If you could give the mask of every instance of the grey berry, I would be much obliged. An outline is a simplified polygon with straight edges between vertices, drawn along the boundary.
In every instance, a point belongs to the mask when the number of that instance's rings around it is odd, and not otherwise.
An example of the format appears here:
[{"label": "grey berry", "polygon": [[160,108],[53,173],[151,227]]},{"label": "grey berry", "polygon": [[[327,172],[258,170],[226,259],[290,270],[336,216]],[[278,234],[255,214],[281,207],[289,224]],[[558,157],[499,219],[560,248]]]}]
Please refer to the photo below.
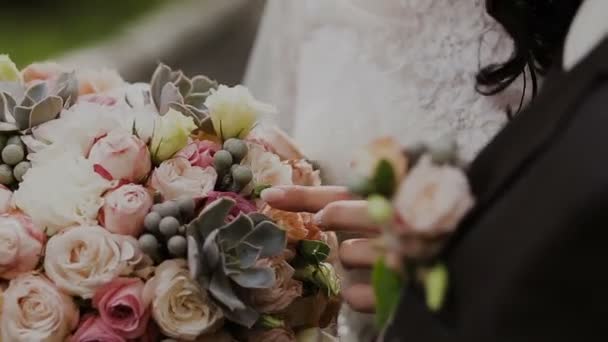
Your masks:
[{"label": "grey berry", "polygon": [[231,154],[235,161],[239,162],[246,156],[248,152],[248,148],[246,143],[242,140],[234,138],[232,138],[225,141],[223,147],[226,150]]},{"label": "grey berry", "polygon": [[154,235],[150,234],[144,234],[139,237],[139,244],[143,252],[148,255],[155,255],[158,251],[159,244],[157,239]]},{"label": "grey berry", "polygon": [[162,218],[158,212],[150,212],[145,216],[144,221],[144,226],[146,230],[152,233],[155,233],[159,231],[159,225]]},{"label": "grey berry", "polygon": [[21,145],[9,144],[2,151],[1,156],[3,161],[7,164],[13,166],[24,160],[25,156],[25,152],[23,147]]},{"label": "grey berry", "polygon": [[7,145],[17,145],[23,148],[25,147],[20,137],[21,136],[15,135],[17,136],[12,136],[7,139],[6,144]]},{"label": "grey berry", "polygon": [[186,255],[187,247],[187,243],[186,238],[180,235],[177,235],[170,238],[167,244],[167,247],[170,254],[175,257],[182,257]]},{"label": "grey berry", "polygon": [[217,171],[226,171],[230,169],[230,167],[233,163],[233,158],[231,154],[227,151],[225,150],[220,150],[215,153],[214,158],[214,165]]},{"label": "grey berry", "polygon": [[234,182],[241,186],[245,186],[246,185],[252,180],[253,176],[252,170],[245,166],[238,165],[237,167],[236,167],[232,170],[232,174]]},{"label": "grey berry", "polygon": [[9,165],[3,164],[1,165],[0,166],[0,184],[7,185],[7,186],[12,184],[15,180],[13,174],[12,169]]},{"label": "grey berry", "polygon": [[195,202],[193,198],[188,197],[184,197],[177,200],[177,205],[178,205],[181,216],[186,219],[190,218],[194,215],[195,207]]},{"label": "grey berry", "polygon": [[15,178],[20,183],[23,179],[24,174],[31,168],[31,163],[27,161],[22,161],[15,166],[13,170],[13,174]]},{"label": "grey berry", "polygon": [[173,236],[177,234],[180,224],[178,220],[174,217],[168,216],[170,217],[166,217],[162,218],[159,224],[159,230],[164,236],[168,238]]},{"label": "grey berry", "polygon": [[170,217],[168,216],[178,217],[180,213],[179,208],[176,202],[172,201],[166,201],[166,202],[161,203],[159,209],[154,211],[159,213],[161,217]]}]

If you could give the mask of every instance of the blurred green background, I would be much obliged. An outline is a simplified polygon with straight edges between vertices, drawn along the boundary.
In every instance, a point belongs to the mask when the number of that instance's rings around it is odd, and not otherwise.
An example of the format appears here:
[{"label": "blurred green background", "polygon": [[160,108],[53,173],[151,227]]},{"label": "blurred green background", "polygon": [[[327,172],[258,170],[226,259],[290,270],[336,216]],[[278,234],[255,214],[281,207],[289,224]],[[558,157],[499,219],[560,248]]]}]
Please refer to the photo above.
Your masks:
[{"label": "blurred green background", "polygon": [[118,33],[135,20],[159,8],[163,3],[167,3],[172,0],[90,0],[19,0],[15,1],[1,1],[0,16],[0,53],[8,53],[18,66],[22,67],[32,62],[44,60],[58,55],[68,50],[74,49],[100,41]]}]

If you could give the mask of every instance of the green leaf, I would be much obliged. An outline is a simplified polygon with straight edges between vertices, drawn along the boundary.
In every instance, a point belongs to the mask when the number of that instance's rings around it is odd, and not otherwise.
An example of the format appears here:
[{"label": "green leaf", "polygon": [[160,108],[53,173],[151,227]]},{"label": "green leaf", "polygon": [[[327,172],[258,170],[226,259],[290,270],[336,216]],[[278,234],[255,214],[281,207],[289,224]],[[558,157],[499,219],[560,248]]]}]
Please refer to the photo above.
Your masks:
[{"label": "green leaf", "polygon": [[331,251],[329,246],[321,241],[311,240],[301,240],[298,245],[298,254],[308,262],[311,263],[317,264],[325,261],[329,255]]},{"label": "green leaf", "polygon": [[278,317],[271,315],[265,314],[261,316],[256,324],[257,325],[262,328],[267,329],[272,329],[285,327],[285,321]]},{"label": "green leaf", "polygon": [[440,309],[443,303],[448,287],[448,271],[444,264],[438,264],[431,269],[430,269],[424,280],[424,284],[426,296],[426,301],[428,308],[432,311],[436,311]]},{"label": "green leaf", "polygon": [[372,181],[376,193],[382,195],[386,197],[391,197],[395,190],[396,186],[396,176],[392,166],[388,160],[382,159],[378,164],[375,171]]},{"label": "green leaf", "polygon": [[404,285],[404,281],[398,273],[388,268],[383,257],[381,257],[375,264],[372,273],[372,281],[376,302],[376,323],[379,328],[383,328],[389,321],[398,304],[402,289]]}]

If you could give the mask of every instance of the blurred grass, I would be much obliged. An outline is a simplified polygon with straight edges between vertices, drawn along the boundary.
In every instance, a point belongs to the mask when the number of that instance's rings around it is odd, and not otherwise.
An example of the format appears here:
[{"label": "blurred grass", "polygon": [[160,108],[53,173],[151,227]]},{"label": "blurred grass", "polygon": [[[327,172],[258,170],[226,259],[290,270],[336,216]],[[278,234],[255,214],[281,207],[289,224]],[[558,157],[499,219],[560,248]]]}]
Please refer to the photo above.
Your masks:
[{"label": "blurred grass", "polygon": [[14,1],[0,1],[0,53],[10,54],[12,60],[21,67],[33,62],[51,58],[67,50],[80,47],[97,42],[118,33],[134,20],[172,0],[107,0],[103,1],[93,0],[16,0]]}]

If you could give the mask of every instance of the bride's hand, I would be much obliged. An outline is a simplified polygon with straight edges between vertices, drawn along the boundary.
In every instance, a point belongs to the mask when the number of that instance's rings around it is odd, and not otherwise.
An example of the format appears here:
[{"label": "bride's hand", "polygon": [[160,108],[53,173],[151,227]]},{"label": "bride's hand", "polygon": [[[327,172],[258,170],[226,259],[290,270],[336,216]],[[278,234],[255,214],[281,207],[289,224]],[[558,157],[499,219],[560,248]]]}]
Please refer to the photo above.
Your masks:
[{"label": "bride's hand", "polygon": [[[381,231],[368,216],[367,201],[353,199],[345,187],[331,186],[307,187],[301,186],[286,186],[267,189],[262,192],[262,199],[271,206],[277,209],[298,212],[308,212],[315,213],[315,223],[326,230],[349,233],[365,237],[347,240],[340,245],[339,257],[343,266],[350,269],[370,269],[380,256],[376,238],[380,235]],[[363,312],[373,312],[375,307],[373,289],[369,283],[361,283],[350,286],[342,291],[344,299],[353,309]],[[433,244],[424,238],[415,236],[406,236],[400,238],[400,257],[390,258],[397,261],[401,257],[418,257],[433,249]]]}]

